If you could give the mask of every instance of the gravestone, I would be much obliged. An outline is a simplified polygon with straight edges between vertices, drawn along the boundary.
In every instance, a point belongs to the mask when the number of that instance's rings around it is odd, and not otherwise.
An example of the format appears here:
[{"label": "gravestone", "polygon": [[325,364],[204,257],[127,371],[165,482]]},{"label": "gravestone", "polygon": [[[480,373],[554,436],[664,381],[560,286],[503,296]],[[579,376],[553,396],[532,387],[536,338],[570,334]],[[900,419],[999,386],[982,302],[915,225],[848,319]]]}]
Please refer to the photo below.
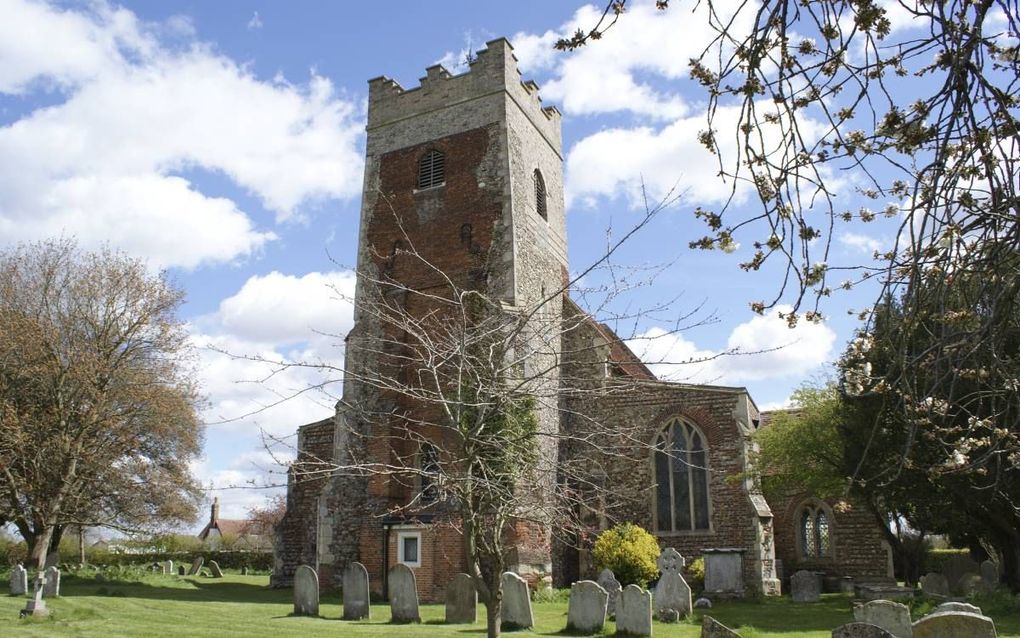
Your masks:
[{"label": "gravestone", "polygon": [[958,584],[963,575],[969,573],[978,573],[980,569],[980,565],[966,555],[962,554],[951,556],[943,565],[942,572],[946,578],[950,591],[957,591]]},{"label": "gravestone", "polygon": [[791,596],[794,602],[816,602],[820,600],[822,586],[821,577],[813,571],[801,570],[791,576]]},{"label": "gravestone", "polygon": [[608,617],[615,617],[619,599],[622,589],[622,585],[616,578],[612,570],[606,568],[601,571],[596,582],[608,593],[607,614]]},{"label": "gravestone", "polygon": [[703,616],[702,625],[701,638],[741,638],[739,634],[724,625],[710,616]]},{"label": "gravestone", "polygon": [[878,626],[863,622],[853,622],[841,626],[833,630],[831,634],[832,638],[896,638],[893,634]]},{"label": "gravestone", "polygon": [[657,562],[661,575],[655,589],[654,600],[656,615],[662,618],[672,618],[673,614],[666,612],[675,611],[678,618],[687,616],[691,613],[692,607],[691,589],[681,575],[686,561],[675,548],[666,548],[661,554]]},{"label": "gravestone", "polygon": [[388,583],[392,622],[399,623],[420,623],[419,605],[414,572],[406,565],[399,562],[390,569],[388,577]]},{"label": "gravestone", "polygon": [[534,625],[534,621],[527,583],[522,577],[512,572],[505,572],[501,575],[503,592],[502,617],[502,625],[509,629],[520,629],[529,628]]},{"label": "gravestone", "polygon": [[650,592],[632,583],[622,590],[617,608],[616,621],[617,632],[635,636],[652,636],[652,597]]},{"label": "gravestone", "polygon": [[881,627],[897,638],[910,638],[912,634],[912,625],[909,608],[903,604],[885,600],[877,600],[854,606],[854,617],[856,621]]},{"label": "gravestone", "polygon": [[34,582],[34,590],[33,597],[26,602],[26,607],[21,610],[19,614],[19,618],[23,618],[28,616],[39,617],[43,617],[48,616],[49,612],[43,599],[43,590],[45,586],[46,580],[44,573],[40,573],[36,578]]},{"label": "gravestone", "polygon": [[567,629],[588,634],[601,632],[605,624],[607,610],[608,594],[598,583],[588,580],[582,580],[572,584],[568,604],[568,612]]},{"label": "gravestone", "polygon": [[693,607],[696,609],[712,609],[712,604],[711,600],[707,598],[701,597],[694,601]]},{"label": "gravestone", "polygon": [[744,597],[744,581],[742,563],[744,549],[726,548],[724,549],[705,549],[704,554],[704,590],[706,594],[712,594],[730,597]]},{"label": "gravestone", "polygon": [[319,615],[319,584],[317,574],[314,569],[306,565],[299,565],[294,574],[294,616],[311,616],[315,617]]},{"label": "gravestone", "polygon": [[446,611],[445,622],[449,624],[474,624],[477,619],[477,591],[473,579],[468,574],[458,573],[453,578],[446,589]]},{"label": "gravestone", "polygon": [[353,562],[344,570],[342,578],[343,598],[343,620],[361,620],[370,618],[370,607],[369,578],[367,570],[364,565],[358,562]]},{"label": "gravestone", "polygon": [[989,560],[980,563],[979,572],[982,580],[986,588],[990,591],[995,589],[999,586],[1000,582],[998,567],[995,563]]},{"label": "gravestone", "polygon": [[169,560],[164,563],[164,568],[163,573],[166,575],[172,575],[174,572],[174,564],[172,560]]},{"label": "gravestone", "polygon": [[46,568],[59,566],[60,562],[60,555],[59,551],[52,551],[47,554],[44,566]]},{"label": "gravestone", "polygon": [[186,569],[184,565],[179,565],[178,568],[177,572],[178,576],[185,576],[186,574]]},{"label": "gravestone", "polygon": [[213,578],[223,578],[223,573],[217,562],[214,560],[209,561],[209,569],[211,574]]},{"label": "gravestone", "polygon": [[993,621],[986,616],[963,612],[941,612],[928,615],[923,617],[913,624],[913,638],[996,638],[996,633]]},{"label": "gravestone", "polygon": [[968,572],[962,575],[958,581],[954,591],[960,595],[968,597],[980,592],[987,591],[987,586],[981,576],[977,573]]},{"label": "gravestone", "polygon": [[923,593],[928,596],[940,596],[945,597],[950,595],[949,585],[945,576],[940,573],[931,572],[921,578],[920,583]]},{"label": "gravestone", "polygon": [[28,572],[21,564],[17,564],[11,569],[9,582],[10,586],[10,594],[13,596],[24,596],[28,591]]},{"label": "gravestone", "polygon": [[43,596],[49,598],[60,596],[60,587],[61,573],[59,569],[53,565],[45,569],[45,582],[43,592]]},{"label": "gravestone", "polygon": [[247,576],[249,573],[249,568],[245,565],[246,566],[242,566],[240,572],[242,576]]},{"label": "gravestone", "polygon": [[931,613],[954,612],[958,612],[971,613],[979,615],[984,615],[980,607],[964,602],[946,602],[933,609]]},{"label": "gravestone", "polygon": [[193,576],[198,575],[204,563],[204,557],[198,556],[200,557],[195,558],[188,573],[189,576]]}]

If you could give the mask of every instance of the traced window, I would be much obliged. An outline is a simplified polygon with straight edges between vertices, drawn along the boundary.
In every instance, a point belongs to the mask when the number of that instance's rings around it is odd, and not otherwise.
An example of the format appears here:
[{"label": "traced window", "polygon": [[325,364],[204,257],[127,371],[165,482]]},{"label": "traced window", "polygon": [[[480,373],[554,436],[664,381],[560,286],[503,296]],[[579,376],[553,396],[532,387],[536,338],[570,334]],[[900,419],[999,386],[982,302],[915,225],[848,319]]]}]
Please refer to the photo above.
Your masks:
[{"label": "traced window", "polygon": [[440,470],[438,449],[433,444],[425,443],[421,446],[419,454],[420,486],[419,492],[421,505],[428,505],[437,501],[439,496],[438,481]]},{"label": "traced window", "polygon": [[802,558],[827,558],[832,556],[832,541],[831,516],[827,508],[821,502],[809,502],[802,506],[797,521],[798,531],[798,539]]},{"label": "traced window", "polygon": [[680,419],[673,419],[659,434],[656,441],[654,455],[655,489],[655,527],[658,532],[671,532],[705,530],[710,528],[707,456],[707,446],[703,435],[692,425]]},{"label": "traced window", "polygon": [[427,189],[442,186],[445,182],[445,157],[443,153],[434,149],[428,151],[419,159],[417,185],[417,189]]},{"label": "traced window", "polygon": [[545,183],[540,170],[536,169],[533,175],[535,191],[535,200],[536,210],[543,219],[547,219],[547,203]]},{"label": "traced window", "polygon": [[402,563],[410,567],[421,567],[421,532],[398,532],[398,562]]}]

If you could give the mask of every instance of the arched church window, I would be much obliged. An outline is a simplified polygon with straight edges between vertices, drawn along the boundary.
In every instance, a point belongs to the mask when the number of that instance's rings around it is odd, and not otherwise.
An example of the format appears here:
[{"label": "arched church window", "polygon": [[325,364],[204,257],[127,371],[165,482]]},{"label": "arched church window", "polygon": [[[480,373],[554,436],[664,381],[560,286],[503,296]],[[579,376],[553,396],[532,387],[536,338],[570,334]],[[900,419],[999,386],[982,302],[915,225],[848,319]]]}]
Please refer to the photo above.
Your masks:
[{"label": "arched church window", "polygon": [[440,473],[439,454],[438,448],[429,443],[423,443],[420,448],[418,462],[420,472],[419,493],[419,498],[422,505],[428,505],[437,501],[439,496],[438,481]]},{"label": "arched church window", "polygon": [[437,150],[433,149],[428,151],[419,159],[418,168],[417,189],[427,189],[442,186],[445,182],[445,155]]},{"label": "arched church window", "polygon": [[819,501],[810,501],[801,506],[796,520],[798,544],[802,559],[817,559],[831,557],[833,548],[832,537],[831,513],[825,505]]},{"label": "arched church window", "polygon": [[707,446],[703,435],[696,427],[680,419],[673,419],[658,435],[655,443],[653,461],[655,476],[654,523],[658,532],[679,532],[710,529],[710,506],[708,485]]},{"label": "arched church window", "polygon": [[536,210],[543,219],[547,219],[547,212],[546,189],[544,179],[539,169],[536,169],[533,174],[535,193],[535,202]]}]

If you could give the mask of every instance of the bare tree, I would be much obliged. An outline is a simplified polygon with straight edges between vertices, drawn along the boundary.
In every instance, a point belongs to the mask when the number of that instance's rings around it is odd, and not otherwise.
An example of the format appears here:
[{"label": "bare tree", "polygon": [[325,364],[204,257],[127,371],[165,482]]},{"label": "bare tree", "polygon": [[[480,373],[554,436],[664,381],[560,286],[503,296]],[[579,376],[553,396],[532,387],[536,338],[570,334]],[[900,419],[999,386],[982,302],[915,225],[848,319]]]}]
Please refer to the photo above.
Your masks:
[{"label": "bare tree", "polygon": [[195,519],[199,491],[187,464],[200,453],[202,435],[196,410],[197,395],[187,362],[187,333],[176,315],[183,294],[162,275],[149,274],[144,263],[109,250],[86,254],[68,239],[20,246],[0,255],[0,517],[14,523],[29,546],[30,561],[41,565],[66,526],[104,526],[130,530]]}]

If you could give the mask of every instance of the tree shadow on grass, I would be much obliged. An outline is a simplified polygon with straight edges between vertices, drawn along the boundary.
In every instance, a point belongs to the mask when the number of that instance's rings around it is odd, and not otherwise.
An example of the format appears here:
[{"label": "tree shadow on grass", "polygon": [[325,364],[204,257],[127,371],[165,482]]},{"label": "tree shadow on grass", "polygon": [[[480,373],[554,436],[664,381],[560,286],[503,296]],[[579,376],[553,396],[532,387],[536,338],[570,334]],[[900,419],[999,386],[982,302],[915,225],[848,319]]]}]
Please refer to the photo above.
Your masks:
[{"label": "tree shadow on grass", "polygon": [[167,582],[111,580],[103,582],[74,576],[62,578],[61,594],[66,597],[87,596],[104,596],[153,600],[172,600],[184,602],[220,602],[266,604],[292,604],[292,594],[290,589],[271,589],[261,584],[195,577],[167,577]]}]

